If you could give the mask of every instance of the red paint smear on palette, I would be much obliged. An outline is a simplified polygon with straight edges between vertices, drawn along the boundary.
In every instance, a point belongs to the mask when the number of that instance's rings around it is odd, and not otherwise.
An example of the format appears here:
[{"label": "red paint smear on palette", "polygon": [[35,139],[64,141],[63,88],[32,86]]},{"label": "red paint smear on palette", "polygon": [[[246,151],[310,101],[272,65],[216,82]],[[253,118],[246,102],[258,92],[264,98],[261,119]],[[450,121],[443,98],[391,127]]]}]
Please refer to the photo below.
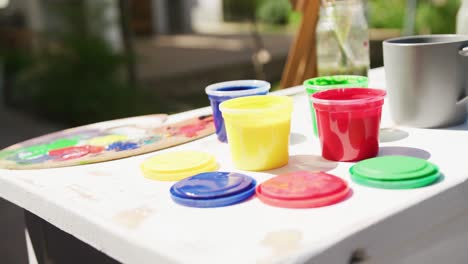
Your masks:
[{"label": "red paint smear on palette", "polygon": [[58,149],[52,150],[48,152],[48,155],[52,157],[54,161],[64,161],[79,158],[89,154],[96,154],[101,152],[104,151],[104,147],[99,146],[85,145],[83,146],[76,146]]},{"label": "red paint smear on palette", "polygon": [[335,204],[347,198],[351,193],[347,183],[339,177],[323,172],[316,172],[298,171],[277,176],[270,179],[257,186],[256,193],[258,198],[265,203],[273,206],[291,208],[307,208],[320,207]]},{"label": "red paint smear on palette", "polygon": [[[198,118],[198,119],[194,124],[190,124],[179,127],[167,127],[168,130],[171,131],[171,135],[174,136],[179,135],[183,135],[186,137],[195,137],[199,134],[197,132],[204,130],[211,123],[213,123],[213,116],[209,115],[211,116],[202,116]],[[175,130],[173,131],[170,130]]]}]

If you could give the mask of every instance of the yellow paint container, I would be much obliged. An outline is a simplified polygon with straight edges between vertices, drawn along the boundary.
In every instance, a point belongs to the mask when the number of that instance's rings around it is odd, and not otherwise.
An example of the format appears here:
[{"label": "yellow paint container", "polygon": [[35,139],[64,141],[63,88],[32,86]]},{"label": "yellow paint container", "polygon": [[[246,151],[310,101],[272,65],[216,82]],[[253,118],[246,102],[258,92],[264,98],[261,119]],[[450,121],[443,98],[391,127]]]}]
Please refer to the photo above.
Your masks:
[{"label": "yellow paint container", "polygon": [[288,162],[289,153],[288,148],[289,144],[290,124],[293,105],[292,98],[285,96],[264,95],[262,96],[253,96],[237,98],[226,101],[220,104],[220,109],[224,118],[228,141],[230,147],[232,159],[236,168],[244,170],[261,171],[280,167],[286,165]]}]

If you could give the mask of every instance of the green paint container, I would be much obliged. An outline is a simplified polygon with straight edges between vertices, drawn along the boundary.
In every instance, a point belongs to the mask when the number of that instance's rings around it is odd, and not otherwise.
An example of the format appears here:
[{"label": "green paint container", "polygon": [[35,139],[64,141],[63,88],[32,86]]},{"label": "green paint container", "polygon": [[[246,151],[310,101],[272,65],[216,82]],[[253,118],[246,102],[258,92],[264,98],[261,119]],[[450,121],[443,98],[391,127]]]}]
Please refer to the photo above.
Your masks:
[{"label": "green paint container", "polygon": [[312,120],[314,135],[318,137],[318,132],[316,118],[316,114],[311,99],[311,95],[317,92],[331,89],[340,88],[367,88],[368,84],[368,78],[363,76],[353,75],[336,75],[332,76],[323,76],[305,80],[303,84],[306,89],[311,112]]}]

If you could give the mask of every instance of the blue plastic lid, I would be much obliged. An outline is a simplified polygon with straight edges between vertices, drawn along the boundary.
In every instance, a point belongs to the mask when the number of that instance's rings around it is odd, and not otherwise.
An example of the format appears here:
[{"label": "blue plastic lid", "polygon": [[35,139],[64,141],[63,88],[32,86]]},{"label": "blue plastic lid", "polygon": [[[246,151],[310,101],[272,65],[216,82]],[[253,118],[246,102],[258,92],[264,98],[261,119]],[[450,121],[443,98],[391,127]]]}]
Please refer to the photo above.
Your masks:
[{"label": "blue plastic lid", "polygon": [[173,185],[170,190],[172,199],[176,202],[183,205],[194,207],[217,207],[229,205],[237,203],[247,199],[255,193],[256,181],[252,178],[243,174],[228,172],[207,172],[198,174],[180,181]]}]

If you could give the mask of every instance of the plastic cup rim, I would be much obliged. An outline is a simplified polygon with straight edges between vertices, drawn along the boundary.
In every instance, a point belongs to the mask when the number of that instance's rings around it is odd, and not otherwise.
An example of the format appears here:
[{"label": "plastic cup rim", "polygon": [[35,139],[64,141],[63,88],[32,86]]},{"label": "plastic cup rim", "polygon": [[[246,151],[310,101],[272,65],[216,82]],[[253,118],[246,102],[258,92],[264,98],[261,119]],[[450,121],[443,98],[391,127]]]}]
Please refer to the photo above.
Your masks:
[{"label": "plastic cup rim", "polygon": [[[383,45],[386,46],[421,47],[428,46],[443,45],[447,44],[458,43],[468,41],[468,36],[460,34],[435,34],[431,35],[419,35],[415,36],[397,37],[388,39],[383,41]],[[421,42],[409,43],[404,41],[416,39],[436,39],[438,38],[442,40],[434,42]]]},{"label": "plastic cup rim", "polygon": [[[224,114],[262,114],[268,112],[279,113],[276,111],[283,109],[289,109],[289,112],[292,113],[293,103],[292,99],[288,96],[274,95],[254,95],[256,96],[242,97],[236,98],[224,101],[219,106],[220,111]],[[276,98],[282,100],[282,102],[278,104],[273,105],[268,108],[258,108],[244,109],[240,109],[226,108],[226,104],[232,103],[235,99],[236,101],[247,100],[252,100],[252,98],[259,98],[262,97]]]},{"label": "plastic cup rim", "polygon": [[[267,92],[271,89],[271,85],[268,81],[249,79],[244,80],[237,80],[221,82],[216,83],[208,85],[205,89],[206,94],[210,96],[242,96],[254,94],[257,94],[261,92]],[[256,88],[244,90],[236,91],[217,91],[217,89],[227,87],[231,87],[234,86],[256,86]]]},{"label": "plastic cup rim", "polygon": [[360,82],[341,84],[320,85],[317,85],[309,84],[310,81],[322,78],[340,77],[344,77],[361,78],[365,79],[365,82],[368,83],[368,77],[360,75],[330,75],[326,76],[321,76],[308,79],[303,82],[303,85],[309,92],[311,88],[319,91],[331,89],[336,88],[346,88],[355,85],[359,85],[364,83],[360,81]]},{"label": "plastic cup rim", "polygon": [[[386,95],[386,91],[382,89],[368,88],[363,88],[353,87],[351,88],[340,88],[328,90],[320,91],[311,95],[311,99],[314,104],[325,105],[338,105],[342,106],[347,105],[356,105],[366,103],[376,102],[382,100],[383,100]],[[380,92],[381,94],[366,98],[350,99],[345,100],[323,99],[317,98],[317,96],[319,96],[324,93],[331,92],[336,92],[336,90],[343,90],[347,89],[355,89],[362,90],[368,92]]]}]

